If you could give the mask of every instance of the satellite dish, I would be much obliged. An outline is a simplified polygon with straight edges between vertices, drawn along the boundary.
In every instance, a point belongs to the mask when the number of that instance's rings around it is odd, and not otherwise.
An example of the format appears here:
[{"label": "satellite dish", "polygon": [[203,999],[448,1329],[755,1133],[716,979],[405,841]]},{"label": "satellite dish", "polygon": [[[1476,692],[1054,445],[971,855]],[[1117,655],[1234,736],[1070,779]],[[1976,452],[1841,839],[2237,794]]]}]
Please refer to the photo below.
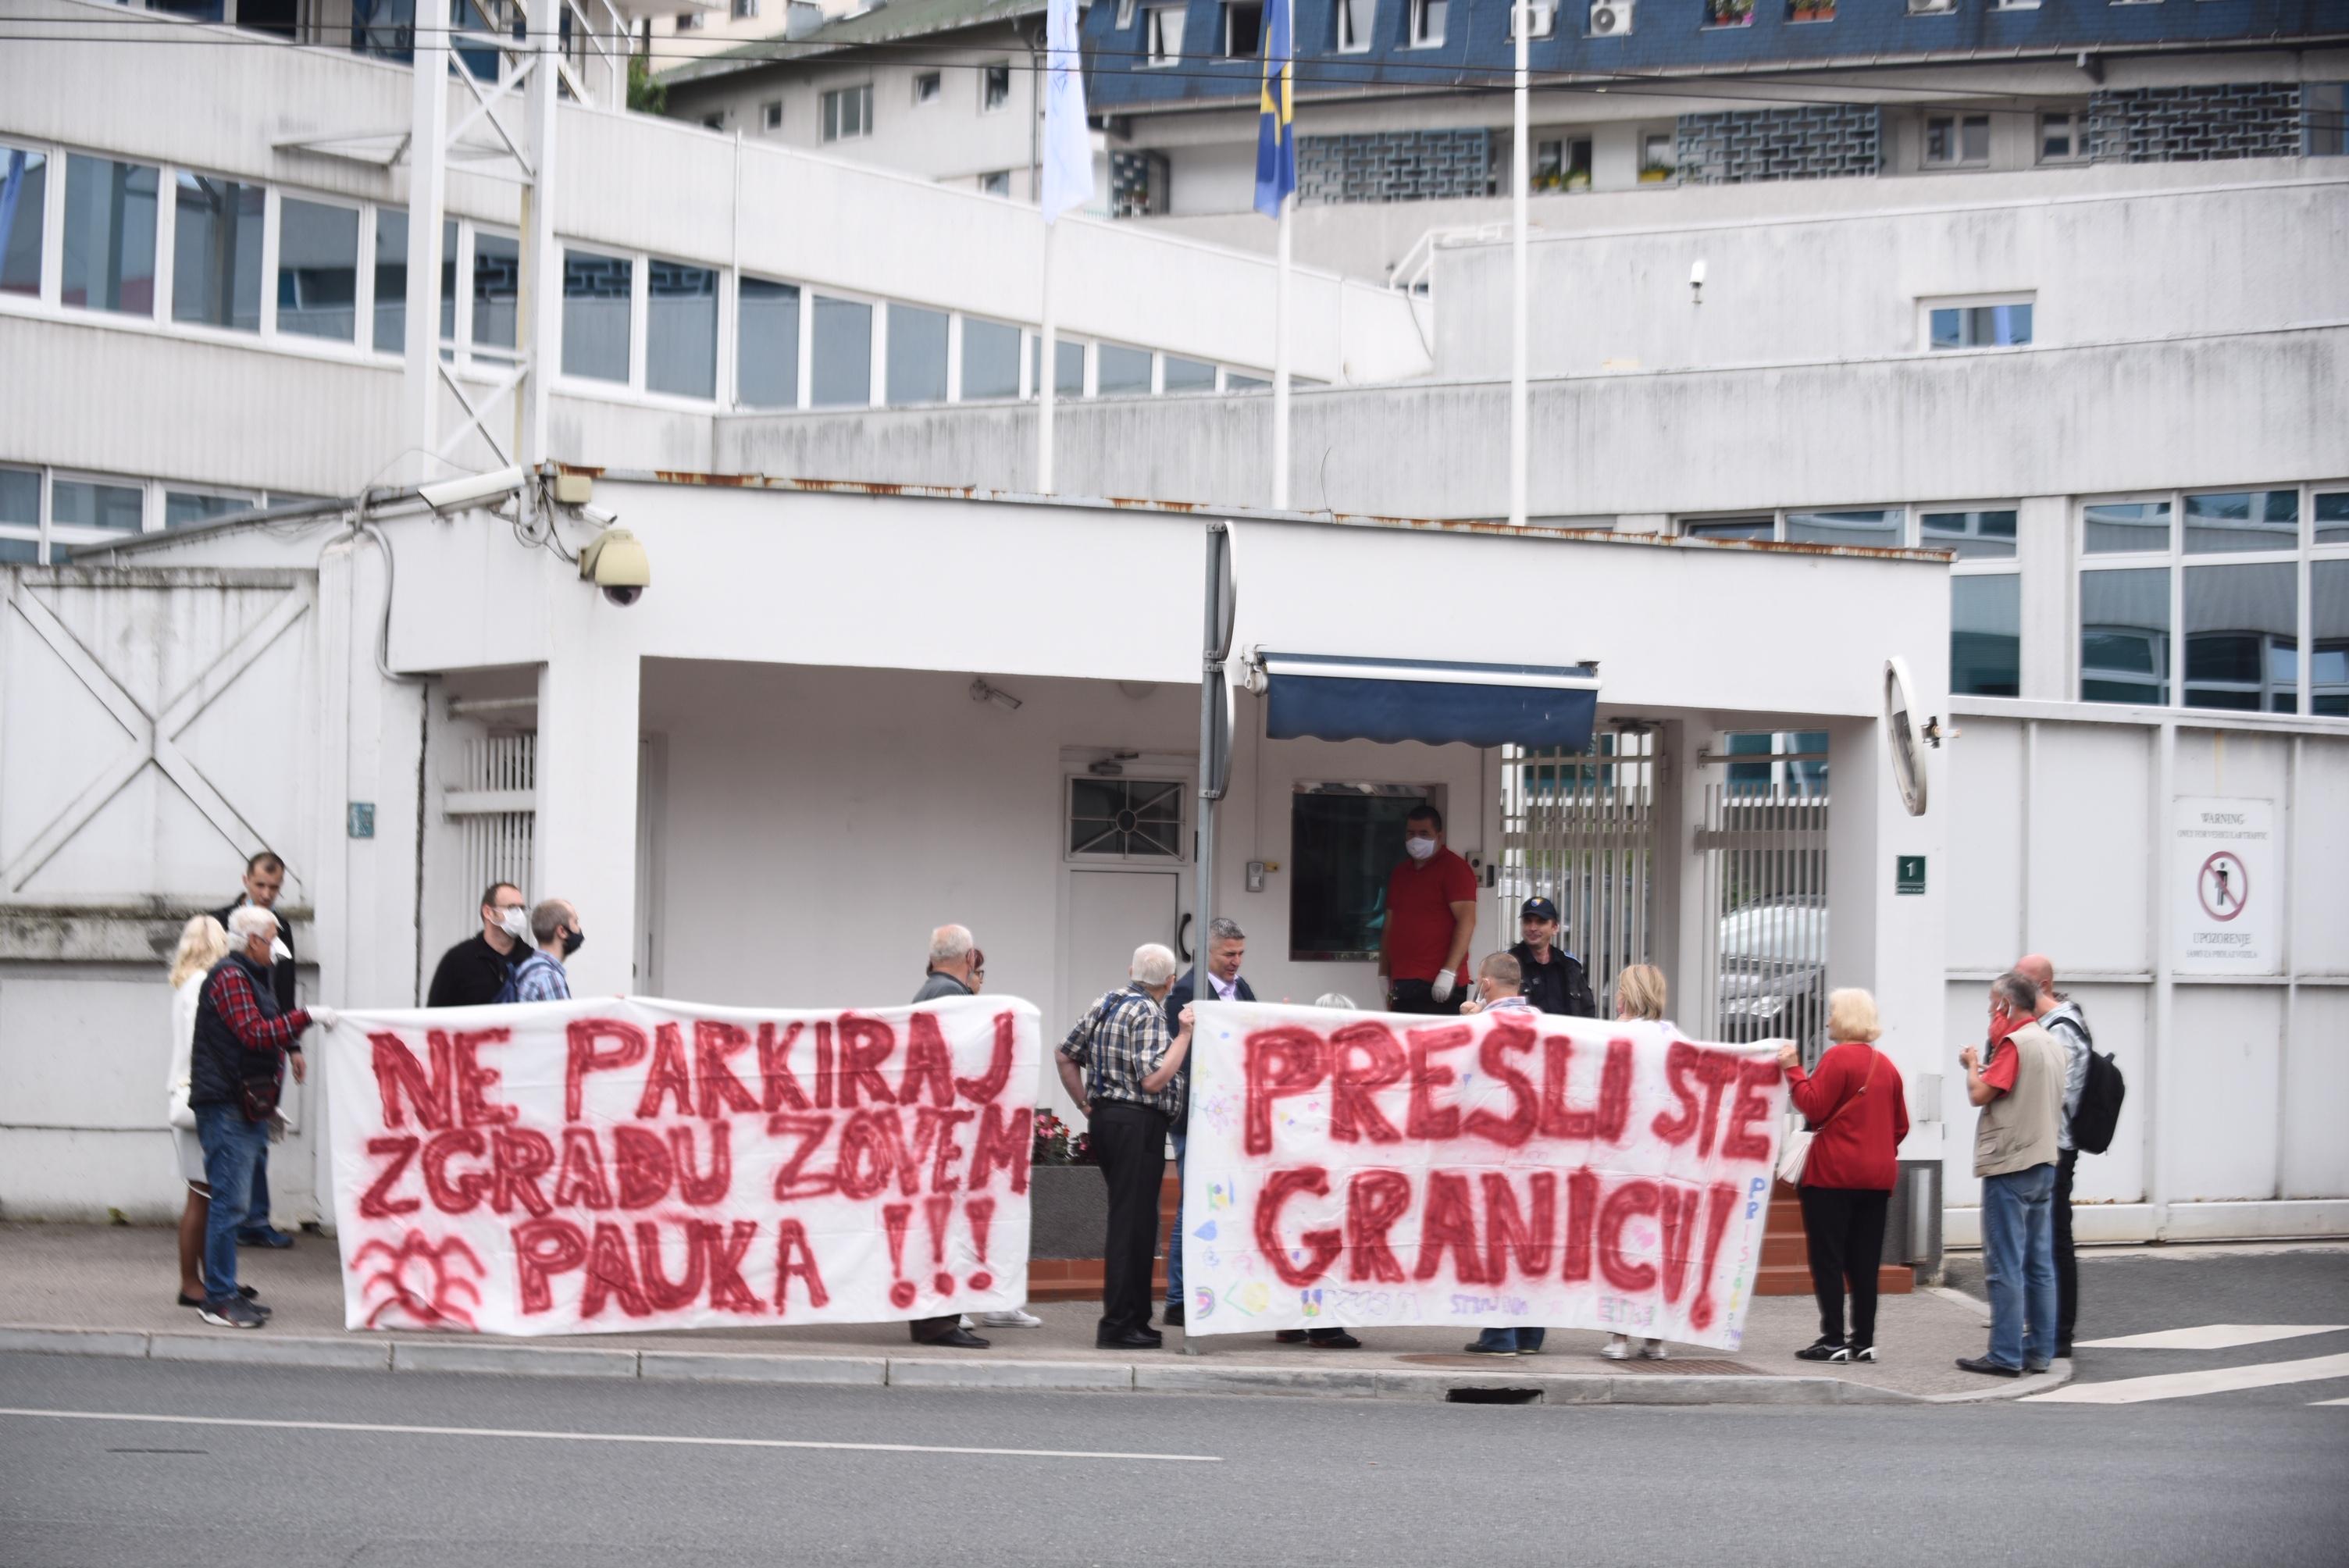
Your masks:
[{"label": "satellite dish", "polygon": [[1884,712],[1885,730],[1894,779],[1909,816],[1923,816],[1928,807],[1928,781],[1924,758],[1925,738],[1914,714],[1913,689],[1905,660],[1896,655],[1887,661],[1884,671]]}]

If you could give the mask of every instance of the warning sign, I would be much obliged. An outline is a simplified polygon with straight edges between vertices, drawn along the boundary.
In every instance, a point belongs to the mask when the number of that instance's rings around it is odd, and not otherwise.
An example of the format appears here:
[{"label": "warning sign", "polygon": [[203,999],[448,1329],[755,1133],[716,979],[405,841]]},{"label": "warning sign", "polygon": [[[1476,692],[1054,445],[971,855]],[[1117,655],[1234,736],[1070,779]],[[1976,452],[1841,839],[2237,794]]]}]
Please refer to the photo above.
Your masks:
[{"label": "warning sign", "polygon": [[2278,889],[2272,877],[2273,802],[2263,799],[2188,797],[2176,799],[2174,824],[2174,873],[2178,881],[2178,934],[2173,967],[2178,973],[2261,975],[2277,973]]}]

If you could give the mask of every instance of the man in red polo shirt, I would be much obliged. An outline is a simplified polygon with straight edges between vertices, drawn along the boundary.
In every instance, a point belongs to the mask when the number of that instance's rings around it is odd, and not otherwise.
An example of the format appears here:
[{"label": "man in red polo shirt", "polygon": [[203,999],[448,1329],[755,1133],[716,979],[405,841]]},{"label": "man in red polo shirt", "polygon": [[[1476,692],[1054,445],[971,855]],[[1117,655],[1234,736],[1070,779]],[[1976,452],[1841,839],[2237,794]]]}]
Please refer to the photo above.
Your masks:
[{"label": "man in red polo shirt", "polygon": [[1378,966],[1392,1012],[1423,1014],[1455,1012],[1455,989],[1461,985],[1475,922],[1476,874],[1465,861],[1444,846],[1442,815],[1433,806],[1422,803],[1406,818],[1406,859],[1391,872]]}]

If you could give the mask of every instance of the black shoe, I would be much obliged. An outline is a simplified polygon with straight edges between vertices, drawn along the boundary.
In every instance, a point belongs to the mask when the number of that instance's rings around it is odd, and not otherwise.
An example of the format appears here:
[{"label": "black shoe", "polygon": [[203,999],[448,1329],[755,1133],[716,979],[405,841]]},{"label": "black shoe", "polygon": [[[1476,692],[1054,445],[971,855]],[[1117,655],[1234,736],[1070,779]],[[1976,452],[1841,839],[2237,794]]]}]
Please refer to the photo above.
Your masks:
[{"label": "black shoe", "polygon": [[264,1316],[251,1305],[239,1298],[233,1298],[222,1304],[205,1303],[199,1309],[203,1322],[213,1326],[239,1329],[257,1329],[264,1324]]},{"label": "black shoe", "polygon": [[2058,1344],[2054,1352],[2054,1358],[2063,1359],[2074,1359],[2074,1352],[2072,1345],[2068,1340]]},{"label": "black shoe", "polygon": [[1842,1363],[1851,1360],[1852,1352],[1849,1346],[1842,1341],[1821,1337],[1811,1345],[1795,1352],[1795,1358],[1812,1362]]},{"label": "black shoe", "polygon": [[957,1326],[944,1334],[916,1342],[925,1346],[982,1349],[990,1347],[991,1342]]},{"label": "black shoe", "polygon": [[1161,1314],[1162,1323],[1164,1326],[1185,1326],[1185,1306],[1180,1303],[1167,1304]]},{"label": "black shoe", "polygon": [[273,1227],[255,1231],[240,1233],[237,1238],[237,1245],[243,1247],[258,1247],[279,1250],[289,1249],[295,1244],[294,1235]]},{"label": "black shoe", "polygon": [[1515,1356],[1520,1353],[1514,1346],[1503,1346],[1489,1344],[1480,1339],[1464,1346],[1464,1354],[1492,1356]]},{"label": "black shoe", "polygon": [[2042,1363],[2034,1365],[2026,1365],[2023,1370],[2026,1375],[2041,1375],[2048,1373],[2051,1369],[2051,1363]]},{"label": "black shoe", "polygon": [[1296,1329],[1276,1331],[1275,1336],[1277,1343],[1288,1344],[1305,1343],[1308,1338],[1307,1331]]},{"label": "black shoe", "polygon": [[[177,1305],[181,1307],[190,1308],[201,1307],[203,1299],[181,1293],[177,1295]],[[238,1295],[248,1302],[256,1302],[257,1290],[252,1285],[239,1285]],[[265,1314],[269,1309],[263,1306],[262,1311]]]},{"label": "black shoe", "polygon": [[2010,1378],[2019,1377],[2022,1374],[2021,1367],[2003,1366],[1986,1357],[1957,1358],[1955,1364],[1959,1368],[1976,1373]]},{"label": "black shoe", "polygon": [[1163,1336],[1156,1332],[1146,1330],[1129,1330],[1123,1333],[1113,1335],[1097,1335],[1096,1349],[1158,1349],[1163,1347]]},{"label": "black shoe", "polygon": [[1310,1347],[1334,1349],[1352,1349],[1361,1347],[1362,1341],[1344,1330],[1315,1331],[1308,1337]]},{"label": "black shoe", "polygon": [[1850,1357],[1851,1361],[1858,1362],[1876,1363],[1878,1359],[1876,1348],[1873,1345],[1860,1345],[1852,1347]]}]

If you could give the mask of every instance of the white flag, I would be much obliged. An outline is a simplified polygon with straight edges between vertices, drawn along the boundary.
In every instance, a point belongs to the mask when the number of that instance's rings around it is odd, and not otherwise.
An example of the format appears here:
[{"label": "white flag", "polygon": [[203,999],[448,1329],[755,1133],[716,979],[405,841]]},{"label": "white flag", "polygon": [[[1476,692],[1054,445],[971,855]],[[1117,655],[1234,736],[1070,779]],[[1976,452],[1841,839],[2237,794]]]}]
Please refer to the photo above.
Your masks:
[{"label": "white flag", "polygon": [[1088,128],[1078,42],[1078,0],[1050,0],[1048,14],[1048,57],[1041,172],[1041,210],[1048,224],[1064,211],[1087,202],[1093,194],[1092,153]]}]

